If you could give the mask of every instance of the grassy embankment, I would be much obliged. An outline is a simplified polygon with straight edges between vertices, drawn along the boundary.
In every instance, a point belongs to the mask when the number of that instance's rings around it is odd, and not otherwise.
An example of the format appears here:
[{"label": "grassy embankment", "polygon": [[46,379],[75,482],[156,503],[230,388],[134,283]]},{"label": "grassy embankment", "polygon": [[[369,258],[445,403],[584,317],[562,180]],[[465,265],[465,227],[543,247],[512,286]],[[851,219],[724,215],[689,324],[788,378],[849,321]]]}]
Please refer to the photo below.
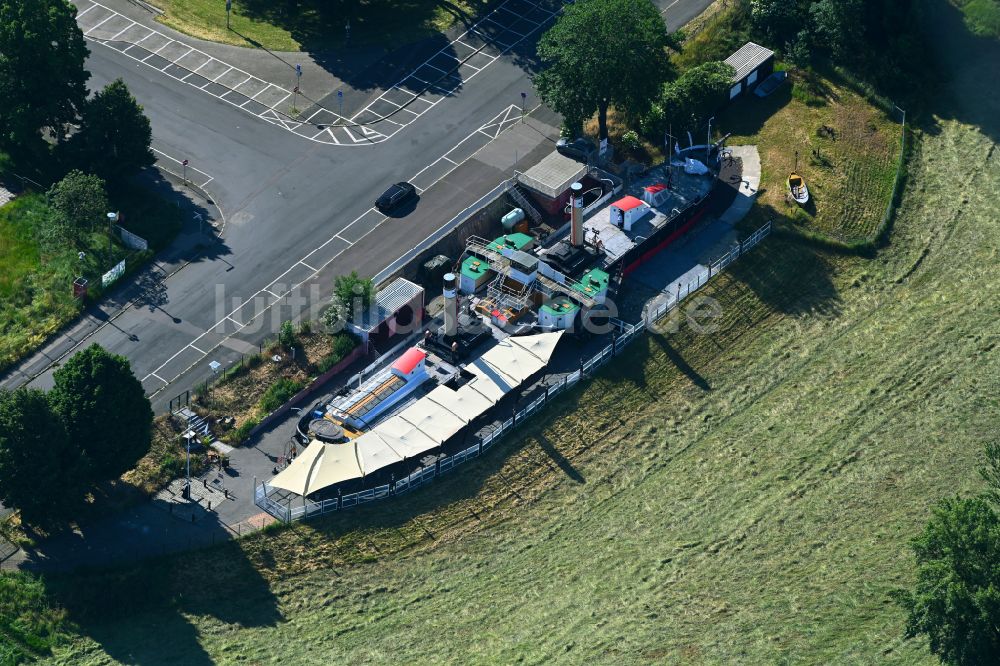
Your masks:
[{"label": "grassy embankment", "polygon": [[[911,163],[908,187],[888,246],[873,258],[831,253],[786,237],[772,238],[707,289],[725,313],[718,334],[698,337],[687,331],[647,339],[595,381],[566,396],[524,431],[452,478],[404,498],[131,571],[48,580],[52,601],[70,605],[75,622],[48,661],[61,664],[154,663],[312,663],[377,661],[783,663],[935,663],[921,641],[902,641],[903,614],[888,598],[890,589],[909,584],[913,564],[907,546],[937,498],[979,489],[975,459],[1000,420],[999,278],[1000,230],[993,197],[1000,187],[998,96],[983,97],[982,67],[953,82],[935,119],[924,122]],[[941,42],[952,72],[971,65],[961,37]],[[44,633],[45,622],[28,621],[25,631]]]},{"label": "grassy embankment", "polygon": [[[144,663],[322,663],[334,657],[347,660],[610,661],[933,663],[921,641],[902,641],[902,614],[887,597],[892,588],[908,584],[912,564],[906,545],[936,498],[976,488],[975,459],[1000,416],[1000,358],[995,352],[1000,281],[995,272],[1000,233],[990,197],[1000,184],[991,138],[950,119],[933,126],[914,155],[912,187],[905,197],[890,247],[874,259],[826,253],[788,238],[773,238],[709,289],[725,312],[718,334],[652,336],[592,383],[564,398],[523,434],[444,483],[395,501],[128,572],[97,578],[50,581],[52,593],[75,609],[96,604],[92,613],[77,612],[78,631],[56,648],[52,663],[96,664],[136,661]],[[983,187],[966,193],[955,172],[975,177]]]},{"label": "grassy embankment", "polygon": [[989,37],[1000,38],[1000,2],[996,0],[950,0],[959,7],[965,16],[965,20],[971,32],[982,37]]},{"label": "grassy embankment", "polygon": [[[231,30],[226,27],[225,1],[219,0],[155,0],[155,4],[167,12],[158,20],[170,27],[198,38],[240,46],[255,46],[277,51],[322,51],[377,44],[395,48],[445,30],[458,21],[468,19],[486,3],[479,0],[462,0],[445,4],[420,0],[393,3],[386,0],[371,0],[359,3],[331,2],[324,0],[306,0],[302,2],[288,2],[269,0],[235,0],[231,17]],[[345,26],[350,20],[350,43],[346,39]]]},{"label": "grassy embankment", "polygon": [[[50,335],[60,329],[80,312],[81,304],[72,294],[72,283],[81,274],[88,278],[91,298],[101,295],[101,275],[121,259],[128,257],[130,268],[145,262],[151,254],[131,252],[116,239],[109,253],[107,227],[100,222],[75,240],[46,250],[39,241],[37,231],[43,220],[50,214],[44,194],[28,192],[0,208],[0,372],[32,351]],[[181,212],[165,201],[136,186],[122,186],[111,198],[112,203],[123,212],[126,227],[147,239],[154,251],[165,247],[181,227]],[[86,253],[82,261],[78,255],[79,250]]]},{"label": "grassy embankment", "polygon": [[[762,167],[758,204],[746,220],[748,227],[755,228],[769,219],[850,245],[872,239],[882,221],[893,187],[901,146],[901,125],[873,106],[860,94],[832,72],[825,76],[814,72],[792,71],[791,81],[766,98],[748,97],[729,107],[716,118],[719,132],[731,133],[729,145],[758,145]],[[811,201],[800,207],[788,197],[787,176],[795,169],[806,179]]]}]

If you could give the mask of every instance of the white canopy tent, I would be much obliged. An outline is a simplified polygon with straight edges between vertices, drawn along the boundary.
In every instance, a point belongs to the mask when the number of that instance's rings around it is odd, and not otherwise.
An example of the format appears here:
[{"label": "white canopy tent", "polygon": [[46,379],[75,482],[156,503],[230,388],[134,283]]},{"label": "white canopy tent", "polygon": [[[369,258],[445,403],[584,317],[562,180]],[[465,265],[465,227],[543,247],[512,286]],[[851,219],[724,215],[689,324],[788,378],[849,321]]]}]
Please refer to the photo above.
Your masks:
[{"label": "white canopy tent", "polygon": [[476,418],[485,413],[504,396],[547,365],[562,334],[558,332],[505,339],[465,368],[476,376],[457,390],[441,385],[399,413],[382,422],[356,439],[346,443],[330,444],[314,441],[289,466],[270,481],[271,486],[293,492],[303,496],[344,481],[360,478],[401,461],[417,457],[440,446]]},{"label": "white canopy tent", "polygon": [[427,399],[437,404],[448,411],[467,424],[489,409],[495,403],[466,384],[456,391],[446,386],[439,386],[427,395]]},{"label": "white canopy tent", "polygon": [[271,480],[270,485],[297,493],[303,496],[334,484],[361,477],[363,473],[358,461],[355,441],[344,444],[330,445],[314,440],[299,457],[283,471]]}]

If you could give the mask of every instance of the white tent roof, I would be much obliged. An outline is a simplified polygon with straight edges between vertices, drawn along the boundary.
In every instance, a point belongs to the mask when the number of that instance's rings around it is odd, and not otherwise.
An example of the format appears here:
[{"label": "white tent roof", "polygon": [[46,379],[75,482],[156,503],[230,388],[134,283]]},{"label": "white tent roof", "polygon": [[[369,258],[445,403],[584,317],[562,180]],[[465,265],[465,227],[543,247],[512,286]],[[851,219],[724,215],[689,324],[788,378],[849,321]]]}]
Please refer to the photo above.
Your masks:
[{"label": "white tent roof", "polygon": [[413,458],[440,445],[437,441],[419,430],[412,424],[402,419],[398,415],[390,418],[376,426],[371,432],[377,433],[383,440],[390,444],[395,451],[406,458]]},{"label": "white tent roof", "polygon": [[465,368],[476,376],[456,391],[441,385],[398,414],[389,418],[355,440],[344,444],[325,444],[315,440],[289,466],[270,481],[270,485],[296,493],[303,496],[334,484],[361,477],[408,458],[413,458],[438,447],[528,378],[546,366],[563,332],[505,339]]},{"label": "white tent roof", "polygon": [[489,409],[495,402],[482,395],[466,384],[456,391],[446,386],[439,386],[427,395],[427,399],[439,405],[453,414],[467,424]]},{"label": "white tent roof", "polygon": [[432,439],[439,445],[444,443],[445,441],[464,427],[465,422],[443,407],[430,400],[426,396],[398,414],[399,418],[408,422]]},{"label": "white tent roof", "polygon": [[499,384],[493,381],[489,375],[481,373],[475,373],[475,368],[467,367],[466,369],[476,375],[473,379],[469,381],[465,388],[474,391],[478,394],[483,396],[494,404],[498,402],[503,398],[507,391],[506,384]]},{"label": "white tent roof", "polygon": [[465,369],[489,383],[495,384],[502,392],[501,397],[517,386],[520,382],[510,375],[502,371],[483,357],[482,357],[468,364]]},{"label": "white tent roof", "polygon": [[527,351],[540,360],[543,364],[547,364],[551,357],[563,333],[561,330],[556,332],[546,333],[537,335],[507,338],[511,344]]},{"label": "white tent roof", "polygon": [[386,437],[380,436],[375,430],[362,435],[355,440],[358,460],[363,473],[367,475],[404,459],[403,455],[394,449]]},{"label": "white tent roof", "polygon": [[343,481],[361,477],[363,473],[358,461],[355,442],[340,444],[327,444],[314,440],[299,457],[294,460],[289,466],[270,481],[271,486],[291,491],[304,496],[315,491]]}]

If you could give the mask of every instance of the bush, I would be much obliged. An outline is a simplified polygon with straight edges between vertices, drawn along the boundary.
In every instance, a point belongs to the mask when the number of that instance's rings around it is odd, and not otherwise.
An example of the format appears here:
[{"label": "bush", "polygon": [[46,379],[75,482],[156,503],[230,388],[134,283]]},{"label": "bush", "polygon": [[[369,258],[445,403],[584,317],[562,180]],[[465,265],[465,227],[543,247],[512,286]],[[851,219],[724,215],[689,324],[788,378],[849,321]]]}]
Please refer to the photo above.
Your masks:
[{"label": "bush", "polygon": [[226,434],[225,439],[232,444],[238,444],[247,438],[247,437],[252,429],[258,426],[262,418],[253,416],[232,431]]},{"label": "bush", "polygon": [[311,334],[312,330],[312,323],[308,320],[303,320],[299,326],[299,335],[307,335]]},{"label": "bush", "polygon": [[317,363],[317,369],[320,373],[324,373],[341,361],[352,352],[359,342],[354,336],[347,333],[341,333],[333,337],[331,353]]},{"label": "bush", "polygon": [[294,347],[297,340],[296,332],[291,321],[286,321],[281,324],[278,340],[280,344],[287,349],[290,349]]},{"label": "bush", "polygon": [[271,386],[267,390],[260,399],[259,406],[265,413],[273,412],[289,400],[305,386],[304,382],[294,380],[287,378],[281,378]]},{"label": "bush", "polygon": [[634,152],[640,148],[640,140],[636,130],[629,130],[624,132],[621,138],[622,144],[627,151]]}]

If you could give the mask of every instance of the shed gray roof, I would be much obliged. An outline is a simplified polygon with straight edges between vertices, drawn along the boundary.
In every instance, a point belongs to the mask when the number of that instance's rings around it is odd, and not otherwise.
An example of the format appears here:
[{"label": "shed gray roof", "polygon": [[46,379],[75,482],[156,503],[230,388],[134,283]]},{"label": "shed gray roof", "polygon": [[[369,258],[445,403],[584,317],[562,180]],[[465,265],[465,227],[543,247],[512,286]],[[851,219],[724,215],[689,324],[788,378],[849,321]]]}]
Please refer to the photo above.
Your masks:
[{"label": "shed gray roof", "polygon": [[733,78],[734,82],[742,80],[758,67],[774,55],[773,51],[752,42],[749,42],[742,47],[726,59],[725,63],[731,65],[737,71]]},{"label": "shed gray roof", "polygon": [[524,173],[519,173],[517,177],[522,184],[550,198],[556,198],[566,191],[571,184],[585,175],[587,170],[585,165],[554,151]]},{"label": "shed gray roof", "polygon": [[375,302],[375,306],[364,309],[362,313],[362,320],[358,326],[364,330],[370,331],[394,315],[397,311],[424,291],[424,288],[401,277],[394,280],[378,292]]}]

